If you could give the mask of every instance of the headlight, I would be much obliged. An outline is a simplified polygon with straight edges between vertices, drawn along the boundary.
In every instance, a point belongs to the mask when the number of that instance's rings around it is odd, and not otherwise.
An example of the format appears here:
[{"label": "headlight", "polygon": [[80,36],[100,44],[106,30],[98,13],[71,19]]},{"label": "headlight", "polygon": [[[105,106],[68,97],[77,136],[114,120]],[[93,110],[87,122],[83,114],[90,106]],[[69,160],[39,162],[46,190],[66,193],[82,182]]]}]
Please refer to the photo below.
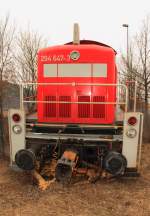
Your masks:
[{"label": "headlight", "polygon": [[127,130],[126,134],[129,138],[133,138],[136,137],[137,132],[136,129],[132,128],[128,130]]},{"label": "headlight", "polygon": [[22,129],[20,125],[14,125],[13,128],[13,132],[16,134],[20,134],[22,131]]},{"label": "headlight", "polygon": [[80,53],[77,51],[72,51],[70,54],[70,58],[73,60],[78,60],[80,56]]}]

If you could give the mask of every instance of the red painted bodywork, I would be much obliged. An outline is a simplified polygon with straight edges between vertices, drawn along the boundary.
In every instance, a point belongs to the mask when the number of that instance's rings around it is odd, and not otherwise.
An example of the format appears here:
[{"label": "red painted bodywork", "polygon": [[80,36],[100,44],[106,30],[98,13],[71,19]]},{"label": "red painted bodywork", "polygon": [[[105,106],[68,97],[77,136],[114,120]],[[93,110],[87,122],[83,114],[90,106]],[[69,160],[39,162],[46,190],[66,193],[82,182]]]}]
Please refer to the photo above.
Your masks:
[{"label": "red painted bodywork", "polygon": [[[51,101],[68,101],[75,102],[79,101],[90,102],[104,102],[102,101],[111,102],[116,102],[116,87],[108,86],[79,86],[75,84],[80,83],[92,83],[115,84],[117,79],[116,78],[116,71],[115,58],[116,52],[110,47],[102,45],[104,44],[92,43],[93,42],[88,43],[84,42],[84,44],[77,45],[69,44],[60,46],[56,46],[43,49],[39,51],[38,56],[38,83],[73,83],[73,85],[54,85],[38,86],[38,93],[37,98],[39,102],[44,100]],[[69,104],[49,103],[51,104],[38,103],[38,122],[55,123],[66,123],[71,124],[75,123],[90,124],[112,124],[115,119],[115,105],[109,104],[104,105],[100,104],[74,104],[76,103]],[[107,77],[64,77],[44,77],[43,72],[44,64],[65,64],[70,64],[71,63],[75,64],[84,63],[96,63],[107,64]],[[77,61],[69,59],[70,53],[75,50],[80,53],[80,57]]]}]

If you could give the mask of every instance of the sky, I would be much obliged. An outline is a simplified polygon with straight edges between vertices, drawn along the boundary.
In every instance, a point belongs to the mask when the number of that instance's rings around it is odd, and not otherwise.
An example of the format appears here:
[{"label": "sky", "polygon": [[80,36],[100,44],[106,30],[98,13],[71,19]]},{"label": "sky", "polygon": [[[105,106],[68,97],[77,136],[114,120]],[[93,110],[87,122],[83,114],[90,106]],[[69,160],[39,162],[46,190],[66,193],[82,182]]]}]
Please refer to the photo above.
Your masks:
[{"label": "sky", "polygon": [[80,26],[80,38],[83,39],[95,40],[100,42],[105,43],[113,47],[119,53],[126,50],[126,28],[121,27],[123,23],[127,23],[129,26],[129,41],[133,37],[140,28],[142,21],[150,12],[150,0],[81,0],[0,0],[0,18],[4,17],[8,12],[12,21],[17,25],[18,29],[27,29],[28,25],[35,31],[37,31],[45,37],[48,41],[48,46],[59,44],[63,44],[67,42],[72,41],[73,27],[73,23],[77,22]]}]

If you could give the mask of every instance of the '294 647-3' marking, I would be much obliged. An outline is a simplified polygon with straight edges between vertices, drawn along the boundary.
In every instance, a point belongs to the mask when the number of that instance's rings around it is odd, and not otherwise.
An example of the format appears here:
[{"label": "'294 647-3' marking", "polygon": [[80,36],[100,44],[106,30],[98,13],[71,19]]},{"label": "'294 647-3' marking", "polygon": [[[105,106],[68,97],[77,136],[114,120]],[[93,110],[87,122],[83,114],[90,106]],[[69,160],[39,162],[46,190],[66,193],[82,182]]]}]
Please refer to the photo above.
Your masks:
[{"label": "'294 647-3' marking", "polygon": [[61,62],[70,61],[70,55],[65,55],[67,56],[63,55],[48,55],[50,56],[45,55],[43,56],[41,56],[41,62]]}]

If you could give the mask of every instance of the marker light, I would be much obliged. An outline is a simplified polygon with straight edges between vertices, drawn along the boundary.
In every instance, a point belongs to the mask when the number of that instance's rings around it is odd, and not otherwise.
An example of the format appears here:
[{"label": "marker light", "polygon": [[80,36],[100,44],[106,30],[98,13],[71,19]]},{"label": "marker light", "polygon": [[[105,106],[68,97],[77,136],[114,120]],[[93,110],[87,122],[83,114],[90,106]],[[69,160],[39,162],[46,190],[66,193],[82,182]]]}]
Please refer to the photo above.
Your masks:
[{"label": "marker light", "polygon": [[128,124],[134,126],[137,122],[137,118],[133,116],[128,119]]},{"label": "marker light", "polygon": [[13,132],[16,134],[20,134],[22,131],[22,129],[20,125],[14,125],[13,128]]},{"label": "marker light", "polygon": [[14,122],[18,123],[21,119],[20,115],[16,113],[12,115],[12,118]]}]

